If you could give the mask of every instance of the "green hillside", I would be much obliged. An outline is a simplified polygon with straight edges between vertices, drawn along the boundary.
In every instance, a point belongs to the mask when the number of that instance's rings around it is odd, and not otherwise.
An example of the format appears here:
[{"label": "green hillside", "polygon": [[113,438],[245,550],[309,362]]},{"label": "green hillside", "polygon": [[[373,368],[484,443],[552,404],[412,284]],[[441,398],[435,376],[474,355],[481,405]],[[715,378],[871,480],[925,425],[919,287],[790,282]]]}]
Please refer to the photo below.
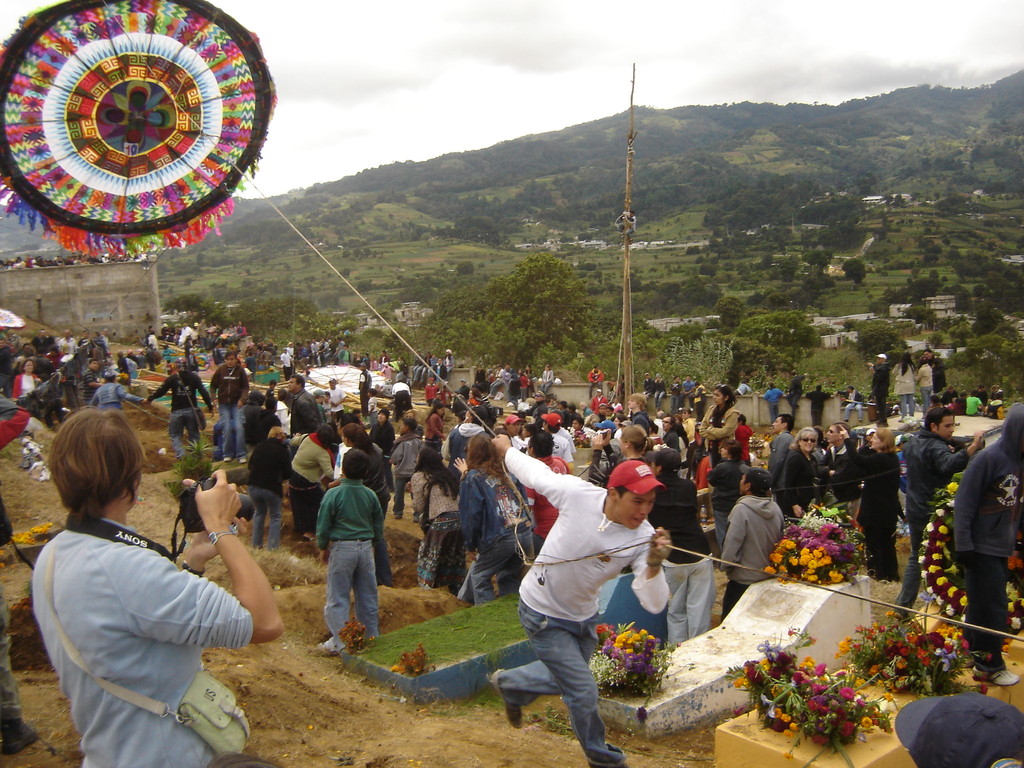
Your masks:
[{"label": "green hillside", "polygon": [[[940,291],[955,292],[963,303],[989,298],[1008,311],[1024,310],[1017,268],[997,262],[997,257],[1024,252],[1020,223],[1024,205],[1024,72],[983,88],[965,89],[919,86],[836,106],[741,104],[638,111],[633,201],[641,222],[636,241],[663,241],[658,247],[634,248],[634,307],[640,316],[707,313],[723,295],[740,297],[752,309],[800,308],[832,313],[858,312]],[[593,306],[614,310],[621,290],[620,242],[612,224],[622,205],[627,115],[621,114],[574,127],[417,163],[397,163],[318,185],[275,201],[290,219],[354,284],[382,308],[413,300],[433,303],[450,290],[469,290],[513,269],[529,249],[552,250],[574,267]],[[355,310],[358,302],[264,201],[242,200],[220,236],[160,258],[161,286],[167,297],[195,292],[229,302],[270,296],[309,298],[324,310]],[[845,277],[842,268],[874,236],[862,256],[865,272],[861,284]],[[901,195],[876,206],[861,202],[866,195]],[[606,240],[608,248],[582,247],[578,241]]]}]

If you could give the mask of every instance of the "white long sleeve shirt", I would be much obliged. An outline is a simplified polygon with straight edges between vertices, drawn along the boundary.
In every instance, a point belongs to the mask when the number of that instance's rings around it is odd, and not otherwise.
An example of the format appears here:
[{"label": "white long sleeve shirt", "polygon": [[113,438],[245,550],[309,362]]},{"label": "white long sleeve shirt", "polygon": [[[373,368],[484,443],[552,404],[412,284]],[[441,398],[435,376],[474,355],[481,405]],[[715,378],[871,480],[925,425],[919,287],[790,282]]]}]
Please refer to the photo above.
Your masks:
[{"label": "white long sleeve shirt", "polygon": [[634,530],[608,520],[603,513],[607,491],[573,475],[557,475],[541,462],[511,449],[505,456],[506,467],[520,482],[544,496],[559,510],[559,515],[532,567],[520,586],[520,598],[531,608],[550,617],[583,622],[598,613],[598,598],[601,587],[628,566],[632,566],[634,578],[632,587],[643,608],[656,614],[667,606],[669,589],[661,568],[654,579],[647,579],[647,557],[654,528],[646,521]]}]

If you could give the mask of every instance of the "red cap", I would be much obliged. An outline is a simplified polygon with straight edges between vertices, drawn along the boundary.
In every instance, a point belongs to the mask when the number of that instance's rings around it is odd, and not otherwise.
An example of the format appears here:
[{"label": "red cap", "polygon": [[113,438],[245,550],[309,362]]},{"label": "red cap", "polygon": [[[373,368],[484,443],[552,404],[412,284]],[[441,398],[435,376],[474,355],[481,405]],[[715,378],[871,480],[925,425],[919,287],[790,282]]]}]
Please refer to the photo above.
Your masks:
[{"label": "red cap", "polygon": [[607,485],[608,489],[624,487],[629,491],[638,495],[644,494],[652,490],[664,489],[664,485],[658,481],[650,467],[644,462],[637,460],[626,460],[617,464],[609,477]]},{"label": "red cap", "polygon": [[513,414],[505,417],[504,423],[507,425],[518,423],[523,420],[517,415]]},{"label": "red cap", "polygon": [[546,423],[552,427],[561,427],[563,422],[561,415],[553,413],[544,413],[541,417]]}]

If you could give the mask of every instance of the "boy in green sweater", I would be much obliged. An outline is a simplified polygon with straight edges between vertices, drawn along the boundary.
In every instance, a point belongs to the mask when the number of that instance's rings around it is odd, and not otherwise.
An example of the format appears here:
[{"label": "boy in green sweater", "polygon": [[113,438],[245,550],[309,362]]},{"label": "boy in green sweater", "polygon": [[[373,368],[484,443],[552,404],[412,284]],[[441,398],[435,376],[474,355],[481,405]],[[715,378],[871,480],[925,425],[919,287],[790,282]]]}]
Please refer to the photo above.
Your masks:
[{"label": "boy in green sweater", "polygon": [[343,647],[338,634],[349,620],[351,593],[355,593],[356,619],[365,626],[366,639],[379,635],[378,610],[378,597],[373,553],[374,541],[383,538],[384,513],[375,493],[362,483],[370,470],[370,457],[359,449],[350,449],[342,459],[342,478],[339,485],[328,490],[322,499],[317,518],[316,537],[321,561],[328,566],[325,613],[325,621],[332,636],[320,646],[325,652],[338,653]]}]

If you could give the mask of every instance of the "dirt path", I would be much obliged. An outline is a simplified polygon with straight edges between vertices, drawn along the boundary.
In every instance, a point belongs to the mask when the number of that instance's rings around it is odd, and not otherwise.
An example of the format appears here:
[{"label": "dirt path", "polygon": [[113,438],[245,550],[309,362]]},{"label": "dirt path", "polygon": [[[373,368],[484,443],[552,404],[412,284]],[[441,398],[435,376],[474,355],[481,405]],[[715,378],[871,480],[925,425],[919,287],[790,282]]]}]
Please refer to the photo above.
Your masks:
[{"label": "dirt path", "polygon": [[[344,671],[336,659],[316,654],[315,644],[326,637],[322,612],[324,601],[323,571],[308,546],[294,542],[290,551],[260,558],[275,587],[286,626],[285,636],[277,642],[235,651],[216,649],[204,654],[210,671],[235,690],[254,730],[247,751],[275,760],[288,768],[349,765],[370,768],[487,768],[584,765],[581,750],[567,729],[558,699],[540,700],[527,711],[543,720],[518,731],[509,728],[495,696],[486,693],[469,702],[415,705]],[[33,628],[24,619],[11,625],[21,648],[20,664],[37,667],[17,670],[24,712],[45,740],[2,762],[17,768],[60,768],[81,765],[77,736],[55,676],[35,640],[22,638]],[[389,521],[387,533],[396,577],[396,589],[381,588],[382,628],[384,632],[460,608],[449,594],[415,588],[415,554],[419,530],[411,520]],[[139,414],[130,414],[144,444],[151,473],[145,477],[129,521],[141,532],[166,543],[176,510],[163,484],[170,461],[158,451],[169,446],[163,421]],[[16,442],[0,453],[3,495],[17,532],[45,522],[61,523],[65,517],[52,483],[33,481],[17,467],[21,447]],[[653,741],[615,732],[609,738],[627,750],[633,768],[704,766],[712,764],[713,730],[707,729]],[[27,595],[30,572],[9,553],[0,574],[8,601],[12,606]],[[211,565],[209,576],[228,586],[223,566]]]}]

